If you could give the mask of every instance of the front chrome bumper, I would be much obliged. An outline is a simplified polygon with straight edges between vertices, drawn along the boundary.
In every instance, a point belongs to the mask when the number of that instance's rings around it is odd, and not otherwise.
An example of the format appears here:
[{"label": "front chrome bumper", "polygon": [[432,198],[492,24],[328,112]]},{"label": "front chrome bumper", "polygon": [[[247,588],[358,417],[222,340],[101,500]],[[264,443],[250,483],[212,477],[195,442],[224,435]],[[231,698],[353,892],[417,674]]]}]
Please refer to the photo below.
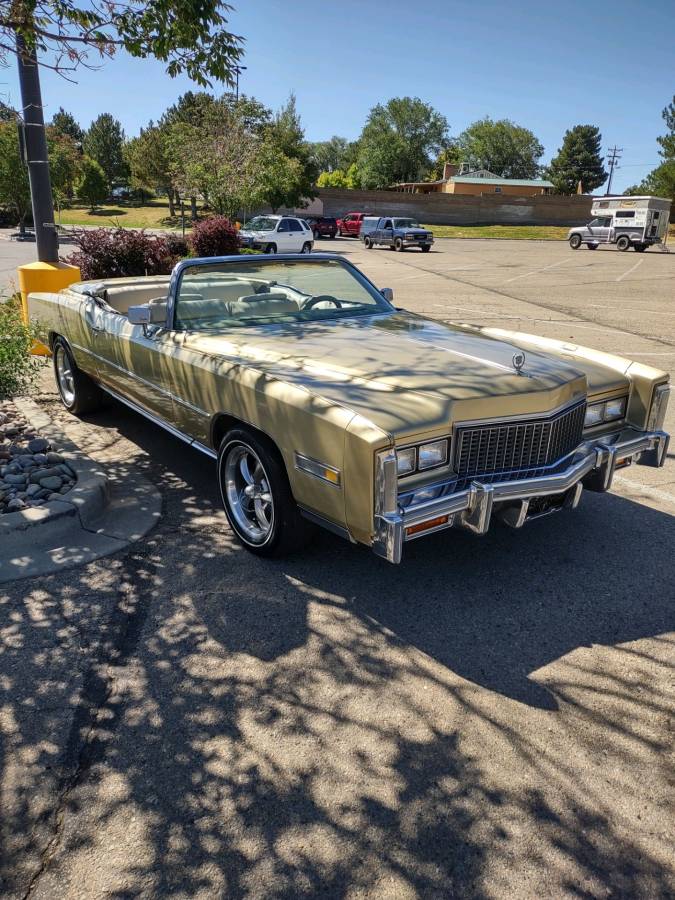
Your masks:
[{"label": "front chrome bumper", "polygon": [[[375,553],[395,564],[401,561],[404,542],[452,527],[461,527],[478,534],[486,533],[494,515],[512,527],[522,527],[526,521],[566,508],[576,508],[584,486],[591,491],[606,491],[610,488],[615,469],[638,461],[644,465],[659,467],[664,464],[670,436],[662,431],[642,432],[632,428],[625,428],[620,432],[601,438],[585,441],[550,473],[538,476],[488,481],[476,479],[464,490],[453,490],[452,482],[425,486],[425,490],[441,489],[441,496],[422,502],[410,502],[410,492],[399,494],[396,458],[393,448],[378,454],[376,462],[375,505],[375,535],[372,547]],[[543,502],[538,498],[551,498]]]}]

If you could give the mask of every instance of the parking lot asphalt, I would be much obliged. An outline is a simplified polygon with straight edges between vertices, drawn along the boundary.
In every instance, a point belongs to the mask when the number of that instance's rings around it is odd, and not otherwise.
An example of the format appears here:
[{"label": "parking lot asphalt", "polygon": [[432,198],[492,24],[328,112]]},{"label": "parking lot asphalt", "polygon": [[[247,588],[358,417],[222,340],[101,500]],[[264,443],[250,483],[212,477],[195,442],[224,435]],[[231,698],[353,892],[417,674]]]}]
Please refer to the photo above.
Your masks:
[{"label": "parking lot asphalt", "polygon": [[[147,538],[120,554],[71,571],[0,587],[0,788],[2,792],[0,895],[11,897],[334,897],[338,898],[669,897],[675,893],[675,740],[675,453],[661,470],[633,467],[621,475],[608,495],[585,495],[579,508],[512,531],[499,527],[483,538],[450,532],[412,543],[398,568],[325,533],[302,555],[278,562],[254,559],[236,546],[220,509],[211,463],[137,416],[115,404],[86,421],[89,454],[151,478],[163,494],[162,522]],[[318,242],[318,248],[347,254],[377,284],[394,288],[396,304],[440,318],[485,323],[562,338],[620,353],[675,373],[675,254],[571,251],[564,242],[438,241],[433,253],[370,251],[347,239]],[[39,400],[66,427],[47,378]],[[675,433],[675,408],[671,405],[666,428]]]}]

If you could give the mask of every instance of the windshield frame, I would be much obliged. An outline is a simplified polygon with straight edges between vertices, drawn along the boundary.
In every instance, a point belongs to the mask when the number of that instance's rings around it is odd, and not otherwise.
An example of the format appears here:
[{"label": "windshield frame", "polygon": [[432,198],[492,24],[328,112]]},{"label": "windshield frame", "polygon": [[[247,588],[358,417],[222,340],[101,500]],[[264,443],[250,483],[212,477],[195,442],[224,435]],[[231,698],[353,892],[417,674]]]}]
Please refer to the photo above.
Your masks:
[{"label": "windshield frame", "polygon": [[[393,220],[395,229],[399,229],[403,230],[410,229],[418,229],[422,230],[421,225],[413,219],[408,217],[394,217]],[[399,224],[404,222],[408,224]]]},{"label": "windshield frame", "polygon": [[[373,298],[376,302],[372,310],[365,312],[354,312],[354,316],[395,313],[395,307],[384,297],[380,291],[365,275],[361,270],[348,260],[336,254],[327,253],[325,254],[288,254],[260,255],[259,260],[262,266],[267,264],[272,265],[276,262],[290,261],[316,265],[326,262],[335,262],[347,269],[350,273]],[[248,258],[240,255],[221,257],[189,258],[181,261],[173,269],[168,291],[166,328],[170,331],[176,331],[175,322],[175,314],[182,278],[186,270],[201,267],[239,265]],[[265,324],[274,324],[270,319]]]}]

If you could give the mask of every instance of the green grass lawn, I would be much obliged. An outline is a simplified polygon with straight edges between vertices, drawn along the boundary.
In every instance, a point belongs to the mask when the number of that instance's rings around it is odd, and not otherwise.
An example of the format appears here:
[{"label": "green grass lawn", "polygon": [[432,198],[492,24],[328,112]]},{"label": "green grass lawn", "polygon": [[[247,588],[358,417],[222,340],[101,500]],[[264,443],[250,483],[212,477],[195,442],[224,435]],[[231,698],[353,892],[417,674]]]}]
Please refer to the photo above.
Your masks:
[{"label": "green grass lawn", "polygon": [[[120,226],[130,228],[170,229],[175,230],[181,227],[180,215],[170,218],[168,204],[165,200],[154,200],[145,205],[134,205],[125,203],[107,204],[99,207],[93,214],[84,206],[75,206],[56,213],[56,221],[63,225]],[[191,226],[189,204],[185,206],[186,229]]]},{"label": "green grass lawn", "polygon": [[547,240],[565,240],[568,231],[568,227],[549,226],[489,225],[481,226],[425,225],[425,227],[433,231],[435,237],[442,238],[479,238],[502,239]]}]

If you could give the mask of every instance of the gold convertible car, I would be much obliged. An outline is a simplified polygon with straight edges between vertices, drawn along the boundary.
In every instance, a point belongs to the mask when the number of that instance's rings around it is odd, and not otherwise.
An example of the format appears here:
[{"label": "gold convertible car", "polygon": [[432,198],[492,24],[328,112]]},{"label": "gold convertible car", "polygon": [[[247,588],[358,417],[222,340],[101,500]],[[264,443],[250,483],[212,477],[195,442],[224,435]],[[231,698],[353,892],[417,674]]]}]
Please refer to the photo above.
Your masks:
[{"label": "gold convertible car", "polygon": [[532,519],[577,506],[583,490],[607,491],[617,468],[635,463],[662,466],[669,438],[662,430],[669,392],[668,375],[644,365],[560,341],[461,324],[446,325],[393,307],[391,289],[378,289],[355,267],[336,254],[187,259],[178,264],[171,275],[77,283],[56,294],[30,294],[29,311],[52,350],[56,380],[64,405],[75,414],[94,409],[108,393],[215,460],[223,506],[232,528],[244,546],[261,555],[282,554],[303,544],[317,523],[397,564],[405,542],[455,525],[483,535],[494,517],[517,529]]}]

